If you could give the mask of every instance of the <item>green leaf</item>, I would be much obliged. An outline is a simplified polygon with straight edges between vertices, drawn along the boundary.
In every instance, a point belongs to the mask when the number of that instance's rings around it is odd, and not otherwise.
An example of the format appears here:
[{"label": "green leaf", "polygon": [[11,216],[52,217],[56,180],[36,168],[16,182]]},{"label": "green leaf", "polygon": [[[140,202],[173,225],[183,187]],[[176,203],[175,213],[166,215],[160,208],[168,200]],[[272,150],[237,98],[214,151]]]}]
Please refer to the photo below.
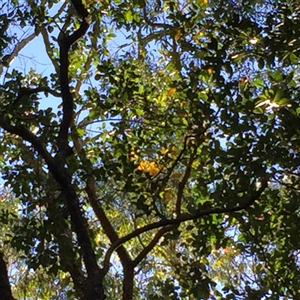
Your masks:
[{"label": "green leaf", "polygon": [[253,85],[259,88],[261,87],[265,87],[265,85],[262,79],[258,78],[253,81]]},{"label": "green leaf", "polygon": [[131,11],[129,10],[127,11],[126,11],[125,15],[126,21],[131,22],[133,20],[133,16]]},{"label": "green leaf", "polygon": [[296,63],[294,64],[298,63],[298,58],[294,53],[290,53],[289,55],[289,59],[291,63]]}]

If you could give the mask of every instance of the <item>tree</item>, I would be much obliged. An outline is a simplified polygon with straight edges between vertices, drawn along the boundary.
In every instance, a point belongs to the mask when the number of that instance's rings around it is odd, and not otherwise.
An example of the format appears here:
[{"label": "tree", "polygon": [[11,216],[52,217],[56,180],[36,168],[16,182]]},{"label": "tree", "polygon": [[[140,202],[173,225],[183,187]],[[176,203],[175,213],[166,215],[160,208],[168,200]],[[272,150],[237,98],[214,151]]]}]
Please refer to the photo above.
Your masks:
[{"label": "tree", "polygon": [[[73,0],[66,2],[55,0],[17,1],[2,2],[0,43],[2,83],[0,87],[1,171],[4,186],[0,207],[2,242],[0,256],[0,292],[4,299],[22,298],[43,299],[296,299],[300,296],[299,248],[298,230],[299,214],[299,59],[300,49],[298,35],[300,24],[299,2],[295,1],[174,1],[121,1]],[[43,46],[52,66],[43,72],[33,68],[22,70],[12,60],[22,57],[29,63],[34,60],[21,54],[34,40]]]}]

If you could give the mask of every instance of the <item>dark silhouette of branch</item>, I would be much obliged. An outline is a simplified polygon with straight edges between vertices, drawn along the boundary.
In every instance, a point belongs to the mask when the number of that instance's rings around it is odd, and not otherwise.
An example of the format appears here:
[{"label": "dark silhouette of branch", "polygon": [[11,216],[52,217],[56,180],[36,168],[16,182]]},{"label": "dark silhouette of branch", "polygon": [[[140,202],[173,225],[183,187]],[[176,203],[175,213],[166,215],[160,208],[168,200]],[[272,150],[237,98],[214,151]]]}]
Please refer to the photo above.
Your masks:
[{"label": "dark silhouette of branch", "polygon": [[144,6],[143,9],[143,16],[146,23],[148,25],[154,28],[164,28],[164,29],[168,28],[173,29],[173,26],[169,24],[163,23],[155,23],[151,21],[148,17],[148,14],[146,10],[146,6]]},{"label": "dark silhouette of branch", "polygon": [[10,285],[9,283],[7,270],[5,260],[4,262],[4,257],[2,252],[0,252],[0,291],[1,299],[4,300],[15,300],[12,296]]},{"label": "dark silhouette of branch", "polygon": [[0,125],[3,129],[12,134],[14,134],[20,137],[25,141],[29,142],[39,154],[46,162],[49,166],[53,164],[53,159],[44,146],[37,137],[23,126],[21,125],[11,125],[10,121],[4,117],[0,117]]},{"label": "dark silhouette of branch", "polygon": [[14,49],[9,55],[5,56],[5,58],[0,66],[0,75],[1,75],[3,70],[3,66],[8,67],[10,64],[14,59],[26,45],[30,42],[36,37],[38,36],[39,32],[35,32],[30,35],[22,40],[16,45]]},{"label": "dark silhouette of branch", "polygon": [[[43,27],[39,29],[42,35],[44,41],[45,49],[46,47],[46,52],[53,65],[56,72],[58,73],[59,71],[59,66],[57,61],[51,54],[51,46],[48,34],[45,28]],[[67,3],[66,1],[65,4]]]},{"label": "dark silhouette of branch", "polygon": [[190,156],[185,172],[182,180],[180,181],[178,185],[178,189],[176,203],[176,207],[175,209],[177,216],[180,216],[181,212],[181,206],[184,189],[187,183],[192,168],[192,164],[194,161],[195,156],[197,149],[197,147],[195,147],[194,151]]},{"label": "dark silhouette of branch", "polygon": [[[187,142],[190,136],[186,136],[184,139],[183,147],[182,149],[176,158],[173,162],[171,166],[167,171],[167,173],[165,177],[162,180],[153,198],[156,199],[166,186],[169,180],[171,175],[173,172],[175,168],[181,160],[187,148]],[[160,172],[156,175],[157,176],[158,176]]]},{"label": "dark silhouette of branch", "polygon": [[[29,142],[39,154],[46,162],[51,173],[60,186],[70,215],[73,229],[76,233],[87,272],[88,276],[84,293],[85,299],[104,299],[104,292],[101,284],[103,277],[103,272],[99,267],[90,240],[86,222],[82,215],[77,196],[71,182],[71,178],[66,171],[63,163],[58,163],[58,159],[53,159],[39,139],[22,125],[12,125],[9,119],[0,116],[0,126],[5,130],[11,133],[19,136],[25,141]],[[63,83],[64,85],[62,91],[66,93],[63,97],[64,110],[72,116],[73,105],[72,104],[72,98],[68,98],[68,95],[71,95],[69,91],[68,81]],[[68,61],[63,63],[65,68],[63,73],[67,76],[68,69]],[[67,146],[63,149],[66,154],[71,149]],[[67,111],[70,107],[70,100],[71,102],[71,110]],[[68,50],[69,44],[68,47],[63,49]],[[65,51],[66,57],[69,58]],[[66,144],[67,142],[67,135],[66,137]],[[62,158],[65,159],[66,156]]]},{"label": "dark silhouette of branch", "polygon": [[[50,46],[50,42],[47,30],[46,31],[45,27],[39,27],[38,29],[41,33],[44,41],[45,49],[46,47],[46,52],[53,65],[56,72],[59,72],[59,66],[57,61],[51,54],[52,51]],[[53,19],[55,19],[62,14],[65,8],[67,7],[68,3],[69,2],[64,2],[57,12],[53,17]]]},{"label": "dark silhouette of branch", "polygon": [[[61,266],[63,270],[69,272],[72,278],[72,279],[76,293],[77,298],[83,299],[84,294],[84,290],[86,283],[86,277],[81,267],[81,257],[77,255],[77,251],[74,249],[73,238],[73,233],[67,224],[68,224],[68,213],[66,209],[61,210],[63,211],[57,210],[57,216],[65,222],[61,222],[59,228],[57,228],[57,235],[58,239],[57,240],[59,247],[59,254],[61,261]],[[55,199],[49,199],[52,201]]]},{"label": "dark silhouette of branch", "polygon": [[162,228],[156,233],[154,237],[149,243],[140,253],[133,261],[133,266],[136,267],[146,256],[151,250],[155,247],[159,240],[164,234],[173,230],[178,227],[175,225],[169,225],[171,226],[166,226]]},{"label": "dark silhouette of branch", "polygon": [[57,164],[57,161],[48,153],[46,149],[36,136],[21,125],[11,125],[8,120],[0,117],[0,126],[6,131],[19,136],[25,141],[29,142],[39,154],[46,162],[51,173],[60,186],[65,199],[72,222],[73,228],[77,235],[80,246],[83,253],[83,256],[89,276],[97,278],[97,272],[100,272],[96,260],[89,237],[86,223],[81,212],[76,193],[71,183],[71,179],[61,164]]},{"label": "dark silhouette of branch", "polygon": [[[84,71],[82,72],[88,72],[88,71],[90,68],[95,54],[92,50],[89,54],[87,59],[83,68]],[[78,95],[83,82],[83,80],[78,80],[76,85],[75,87],[75,91],[76,95]],[[97,39],[95,38],[91,38],[91,49],[97,50]],[[94,32],[96,29],[100,27],[100,21],[96,21],[93,25],[92,31]]]},{"label": "dark silhouette of branch", "polygon": [[53,90],[46,86],[38,86],[40,87],[29,89],[31,88],[21,88],[16,99],[15,100],[12,104],[14,106],[20,103],[23,97],[25,96],[29,96],[33,94],[36,94],[41,92],[48,93],[56,97],[61,97],[61,94]]},{"label": "dark silhouette of branch", "polygon": [[119,246],[133,238],[134,238],[143,233],[154,229],[171,225],[179,225],[184,222],[197,219],[201,217],[206,216],[213,214],[231,213],[245,209],[252,205],[260,196],[267,187],[268,185],[268,178],[263,178],[261,183],[261,187],[259,189],[240,204],[231,207],[225,208],[227,207],[217,207],[204,210],[200,210],[192,214],[183,214],[178,217],[174,219],[167,219],[161,220],[151,224],[146,225],[143,227],[139,228],[115,242],[109,249],[106,254],[103,265],[104,270],[105,274],[108,271],[109,261],[112,254]]},{"label": "dark silhouette of branch", "polygon": [[[37,28],[36,28],[35,32],[23,39],[16,45],[14,49],[9,55],[5,56],[5,58],[0,65],[0,74],[2,74],[3,70],[3,66],[8,67],[11,63],[18,55],[23,48],[36,37],[38,36],[40,32],[42,33],[45,43],[47,50],[49,50],[49,41],[47,33],[45,29],[45,27],[39,27]],[[67,2],[65,2],[53,17],[53,19],[57,18],[63,11],[66,6],[67,6]],[[56,69],[57,65],[56,61],[52,58],[49,56],[52,62]],[[47,40],[46,38],[47,35]]]},{"label": "dark silhouette of branch", "polygon": [[[89,201],[99,221],[100,221],[105,233],[108,237],[110,241],[114,243],[115,242],[119,240],[119,238],[115,230],[111,224],[105,213],[103,209],[99,204],[96,195],[95,191],[96,185],[95,179],[93,177],[89,177],[87,181],[86,190],[87,193],[89,198]],[[129,255],[124,247],[120,247],[117,251],[118,254],[122,263],[126,266],[127,265],[131,262],[131,259]]]},{"label": "dark silhouette of branch", "polygon": [[83,19],[87,18],[89,15],[88,11],[87,10],[83,4],[81,0],[73,0],[71,1],[77,12]]},{"label": "dark silhouette of branch", "polygon": [[103,274],[102,270],[98,267],[96,256],[92,246],[91,241],[89,235],[87,223],[83,216],[83,214],[81,210],[76,192],[72,184],[71,178],[63,166],[54,162],[53,164],[49,165],[49,169],[54,178],[59,184],[67,206],[71,219],[71,224],[73,229],[77,236],[80,247],[87,272],[88,276],[85,293],[85,299],[103,299],[103,292],[101,283],[103,278]]},{"label": "dark silhouette of branch", "polygon": [[[96,183],[95,179],[93,175],[93,170],[91,162],[87,158],[82,148],[83,143],[80,138],[76,132],[73,135],[74,146],[82,162],[88,177],[86,181],[86,186],[85,190],[88,196],[89,201],[92,207],[95,214],[102,226],[106,235],[107,235],[111,243],[113,243],[119,240],[119,238],[115,230],[111,224],[104,211],[100,204],[96,194]],[[127,266],[131,263],[131,259],[125,248],[122,246],[116,250],[120,258],[121,262],[124,266]]]},{"label": "dark silhouette of branch", "polygon": [[69,66],[69,50],[72,44],[73,44],[79,39],[84,36],[88,29],[89,25],[89,15],[87,11],[80,0],[73,0],[72,3],[78,13],[83,19],[82,19],[80,27],[69,36],[64,33],[65,32],[60,32],[58,39],[60,51],[60,71],[59,78],[63,104],[63,116],[60,128],[57,145],[58,145],[60,158],[63,162],[67,156],[68,148],[68,135],[71,124],[73,119],[74,107],[74,103],[72,95],[70,91],[69,84],[69,78],[68,74]]}]

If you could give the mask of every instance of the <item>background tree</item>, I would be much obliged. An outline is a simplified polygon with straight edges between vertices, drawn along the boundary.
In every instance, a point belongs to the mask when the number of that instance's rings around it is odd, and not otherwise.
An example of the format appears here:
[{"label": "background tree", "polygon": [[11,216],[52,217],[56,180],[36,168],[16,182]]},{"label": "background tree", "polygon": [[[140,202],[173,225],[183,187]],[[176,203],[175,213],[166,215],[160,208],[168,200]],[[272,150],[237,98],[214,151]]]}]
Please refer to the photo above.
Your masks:
[{"label": "background tree", "polygon": [[[299,299],[299,243],[297,225],[299,221],[299,50],[299,3],[295,1],[217,1],[105,1],[88,0],[55,1],[37,0],[33,1],[3,1],[2,6],[0,42],[2,83],[0,87],[1,171],[4,186],[0,204],[1,219],[0,292],[5,298],[62,299],[279,299]],[[52,66],[41,72],[33,58],[24,56],[24,47],[34,42],[43,47]],[[32,68],[21,70],[16,58],[32,62]]]}]

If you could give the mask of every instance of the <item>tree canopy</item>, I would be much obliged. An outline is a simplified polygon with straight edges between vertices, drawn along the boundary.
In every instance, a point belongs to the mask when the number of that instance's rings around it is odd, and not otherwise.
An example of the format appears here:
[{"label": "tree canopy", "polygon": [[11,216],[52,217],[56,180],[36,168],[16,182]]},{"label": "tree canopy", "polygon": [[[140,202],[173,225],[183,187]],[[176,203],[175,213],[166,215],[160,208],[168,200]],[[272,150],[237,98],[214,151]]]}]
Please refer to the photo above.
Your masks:
[{"label": "tree canopy", "polygon": [[300,19],[299,1],[142,0],[5,0],[0,2],[0,172],[1,176],[0,227],[0,299],[84,299],[89,300],[174,299],[300,299],[300,240],[299,236],[300,212],[300,95],[299,91]]}]

